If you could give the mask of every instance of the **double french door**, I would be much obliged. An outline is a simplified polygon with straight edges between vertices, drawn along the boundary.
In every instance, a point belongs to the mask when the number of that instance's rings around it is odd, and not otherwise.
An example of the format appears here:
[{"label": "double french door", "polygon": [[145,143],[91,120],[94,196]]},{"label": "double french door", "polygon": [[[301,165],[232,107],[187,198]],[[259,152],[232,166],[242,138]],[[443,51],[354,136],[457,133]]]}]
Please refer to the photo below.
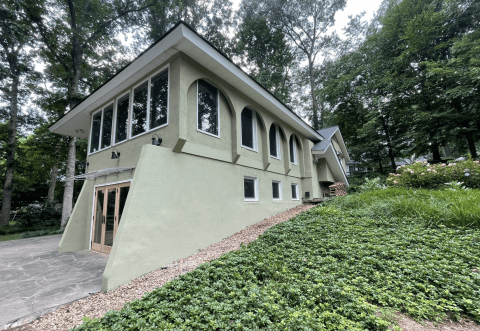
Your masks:
[{"label": "double french door", "polygon": [[130,182],[120,184],[98,187],[95,190],[92,237],[91,249],[102,253],[109,254],[117,231],[130,186]]}]

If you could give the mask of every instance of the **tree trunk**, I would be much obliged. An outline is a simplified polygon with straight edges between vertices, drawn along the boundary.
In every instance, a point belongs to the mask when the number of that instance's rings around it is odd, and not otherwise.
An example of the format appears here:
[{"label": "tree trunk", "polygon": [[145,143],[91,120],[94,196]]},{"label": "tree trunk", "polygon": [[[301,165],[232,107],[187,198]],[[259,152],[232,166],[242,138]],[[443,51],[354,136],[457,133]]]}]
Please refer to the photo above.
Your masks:
[{"label": "tree trunk", "polygon": [[385,119],[383,115],[380,115],[381,120],[384,131],[387,144],[388,153],[390,160],[393,174],[394,173],[396,173],[396,167],[395,156],[394,154],[388,127]]},{"label": "tree trunk", "polygon": [[76,137],[69,137],[68,152],[67,158],[66,173],[66,178],[64,188],[63,202],[62,209],[61,229],[63,230],[65,227],[71,214],[73,206],[73,200],[74,180],[73,178],[75,174],[76,148]]},{"label": "tree trunk", "polygon": [[319,123],[318,111],[319,113],[317,101],[315,95],[314,73],[314,64],[310,57],[309,58],[309,77],[311,93],[312,103],[312,110],[313,114],[312,117],[313,127],[316,131],[323,127],[323,121]]},{"label": "tree trunk", "polygon": [[439,152],[439,147],[438,143],[432,143],[431,148],[433,157],[433,161],[441,161],[440,150]]},{"label": "tree trunk", "polygon": [[10,221],[10,217],[12,197],[14,171],[14,167],[16,144],[17,123],[18,103],[18,96],[19,74],[12,76],[12,82],[10,112],[10,120],[8,126],[7,151],[5,179],[2,203],[2,211],[0,217],[0,225],[8,225]]},{"label": "tree trunk", "polygon": [[379,168],[380,173],[384,174],[383,173],[383,169],[382,160],[380,156],[378,156]]},{"label": "tree trunk", "polygon": [[49,182],[49,186],[47,198],[47,202],[49,203],[53,203],[55,190],[58,174],[58,168],[59,160],[58,157],[55,163],[52,168],[51,173],[51,177]]},{"label": "tree trunk", "polygon": [[466,135],[466,137],[469,149],[471,156],[473,159],[477,159],[478,157],[476,150],[476,148],[474,140],[471,133],[470,133]]}]

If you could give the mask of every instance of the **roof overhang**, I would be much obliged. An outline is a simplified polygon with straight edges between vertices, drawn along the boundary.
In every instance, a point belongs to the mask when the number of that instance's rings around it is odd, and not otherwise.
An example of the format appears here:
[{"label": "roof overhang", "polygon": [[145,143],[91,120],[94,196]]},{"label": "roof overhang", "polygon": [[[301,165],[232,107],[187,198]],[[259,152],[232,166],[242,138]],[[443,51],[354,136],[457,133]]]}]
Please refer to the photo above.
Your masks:
[{"label": "roof overhang", "polygon": [[349,183],[345,172],[342,165],[339,160],[336,152],[331,142],[325,150],[312,150],[312,155],[319,158],[324,158],[326,159],[335,178],[337,180],[349,186]]},{"label": "roof overhang", "polygon": [[67,113],[49,128],[51,132],[88,139],[90,128],[90,113],[111,100],[120,93],[132,87],[136,82],[156,69],[163,63],[178,52],[182,52],[187,55],[241,92],[291,126],[313,142],[318,142],[324,138],[295,113],[236,65],[226,56],[183,22],[179,22],[159,40],[142,53],[133,61]]}]

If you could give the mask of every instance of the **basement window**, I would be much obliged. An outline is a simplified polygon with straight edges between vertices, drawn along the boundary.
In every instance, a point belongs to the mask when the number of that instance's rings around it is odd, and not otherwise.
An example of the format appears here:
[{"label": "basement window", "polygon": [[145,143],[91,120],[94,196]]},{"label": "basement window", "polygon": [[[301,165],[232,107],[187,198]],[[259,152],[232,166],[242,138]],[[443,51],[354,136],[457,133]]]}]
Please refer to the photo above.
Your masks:
[{"label": "basement window", "polygon": [[280,181],[272,181],[272,192],[273,200],[282,200],[282,186]]},{"label": "basement window", "polygon": [[219,115],[218,88],[203,80],[197,80],[197,130],[204,133],[220,138],[219,118]]},{"label": "basement window", "polygon": [[252,109],[246,108],[242,111],[241,118],[242,144],[240,145],[244,148],[249,149],[253,151],[257,151],[257,135],[256,114]]},{"label": "basement window", "polygon": [[295,184],[291,184],[292,200],[299,200],[299,197],[298,184],[294,183]]},{"label": "basement window", "polygon": [[259,200],[258,195],[258,178],[256,177],[245,176],[244,179],[244,200],[247,201],[257,201]]}]

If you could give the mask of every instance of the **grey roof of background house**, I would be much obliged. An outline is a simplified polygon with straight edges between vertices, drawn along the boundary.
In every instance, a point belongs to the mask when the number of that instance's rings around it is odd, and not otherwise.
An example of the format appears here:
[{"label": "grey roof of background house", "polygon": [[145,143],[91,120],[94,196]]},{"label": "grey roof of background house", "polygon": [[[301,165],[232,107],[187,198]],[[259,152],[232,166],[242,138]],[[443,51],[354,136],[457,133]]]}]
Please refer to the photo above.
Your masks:
[{"label": "grey roof of background house", "polygon": [[325,151],[328,147],[330,145],[331,141],[330,139],[326,139],[324,140],[323,140],[314,144],[313,148],[312,146],[312,151]]},{"label": "grey roof of background house", "polygon": [[338,126],[334,126],[332,127],[326,128],[319,130],[316,131],[326,139],[331,139],[331,138],[339,128]]}]

